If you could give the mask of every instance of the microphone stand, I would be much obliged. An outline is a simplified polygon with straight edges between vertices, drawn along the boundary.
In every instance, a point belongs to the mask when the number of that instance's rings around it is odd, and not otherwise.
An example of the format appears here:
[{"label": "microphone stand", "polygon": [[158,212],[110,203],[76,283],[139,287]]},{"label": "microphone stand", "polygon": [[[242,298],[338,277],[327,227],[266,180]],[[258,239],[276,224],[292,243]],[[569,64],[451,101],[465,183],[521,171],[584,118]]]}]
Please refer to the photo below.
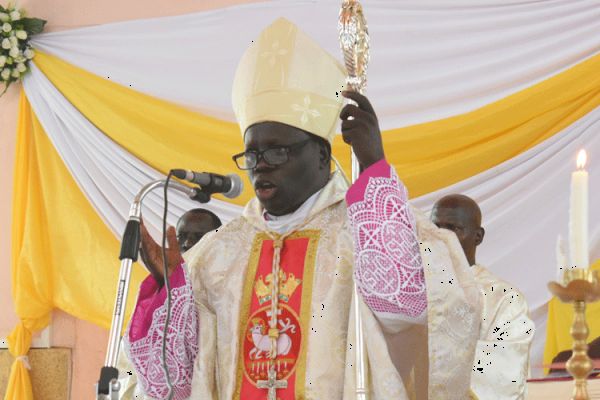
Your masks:
[{"label": "microphone stand", "polygon": [[[164,187],[166,180],[156,180],[145,185],[136,195],[130,207],[129,218],[122,239],[119,259],[121,263],[116,297],[110,331],[105,364],[101,369],[99,380],[96,385],[96,400],[118,400],[120,388],[118,368],[116,368],[119,354],[121,334],[123,326],[125,309],[130,281],[132,263],[138,260],[140,241],[140,227],[142,202],[146,195],[156,188]],[[169,181],[169,188],[182,192],[192,199],[203,203],[208,202],[210,195],[200,189],[192,188],[174,181]]]}]

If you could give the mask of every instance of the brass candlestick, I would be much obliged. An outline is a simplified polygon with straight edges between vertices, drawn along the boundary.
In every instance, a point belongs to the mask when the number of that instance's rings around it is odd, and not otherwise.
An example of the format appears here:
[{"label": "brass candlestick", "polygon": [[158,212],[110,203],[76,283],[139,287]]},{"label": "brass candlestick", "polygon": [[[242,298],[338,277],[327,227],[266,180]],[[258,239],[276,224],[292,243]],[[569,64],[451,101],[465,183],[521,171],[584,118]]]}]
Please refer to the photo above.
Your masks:
[{"label": "brass candlestick", "polygon": [[589,330],[585,315],[586,303],[591,303],[600,299],[600,285],[598,271],[580,268],[575,268],[564,271],[563,284],[551,282],[547,285],[550,291],[563,302],[568,303],[573,303],[574,309],[574,317],[570,332],[573,339],[573,350],[572,355],[566,365],[568,371],[574,379],[575,384],[573,393],[572,400],[590,400],[587,389],[587,378],[594,368],[591,360],[587,353],[588,348],[587,341]]}]

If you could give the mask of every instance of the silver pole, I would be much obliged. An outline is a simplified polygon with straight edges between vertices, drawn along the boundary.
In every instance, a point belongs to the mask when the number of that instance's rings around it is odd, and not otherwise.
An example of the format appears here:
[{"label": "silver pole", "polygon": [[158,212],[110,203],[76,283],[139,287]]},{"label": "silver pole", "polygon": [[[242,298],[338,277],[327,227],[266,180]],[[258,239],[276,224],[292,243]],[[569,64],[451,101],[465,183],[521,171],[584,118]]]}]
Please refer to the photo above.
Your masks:
[{"label": "silver pole", "polygon": [[[369,45],[369,37],[367,25],[359,0],[343,0],[340,11],[338,24],[340,45],[344,56],[345,65],[349,76],[346,81],[349,88],[361,93],[366,89],[367,77],[366,72],[370,58]],[[360,299],[357,285],[355,280],[353,287],[354,297],[354,310],[356,345],[355,354],[355,373],[356,385],[355,392],[357,400],[368,400],[368,388],[367,377],[368,359],[364,342],[363,322],[360,312]],[[353,151],[352,153],[352,182],[356,181],[360,173],[360,165]]]},{"label": "silver pole", "polygon": [[[355,280],[353,283],[354,298],[355,338],[356,343],[355,364],[356,385],[355,392],[357,400],[368,400],[367,367],[368,359],[365,346],[362,317],[360,311],[360,296],[356,282]],[[354,152],[352,152],[352,182],[356,181],[360,173],[360,165]]]},{"label": "silver pole", "polygon": [[120,341],[124,318],[124,313],[130,281],[132,261],[131,259],[122,259],[120,268],[119,279],[117,286],[117,292],[111,324],[109,339],[105,361],[105,366],[116,367],[117,363],[120,346]]},{"label": "silver pole", "polygon": [[364,344],[363,328],[362,319],[359,307],[360,305],[358,289],[355,282],[353,286],[354,292],[355,324],[356,346],[356,355],[355,359],[356,365],[356,387],[355,392],[357,400],[368,400],[368,388],[366,379],[367,373],[366,367],[367,365],[367,356]]},{"label": "silver pole", "polygon": [[[364,342],[364,338],[362,317],[360,311],[360,296],[356,282],[353,282],[354,298],[354,316],[355,320],[356,354],[355,360],[356,366],[356,385],[355,392],[357,400],[368,400],[367,372],[367,360],[366,348]],[[355,182],[360,174],[360,165],[353,151],[351,155],[352,165],[352,182]]]}]

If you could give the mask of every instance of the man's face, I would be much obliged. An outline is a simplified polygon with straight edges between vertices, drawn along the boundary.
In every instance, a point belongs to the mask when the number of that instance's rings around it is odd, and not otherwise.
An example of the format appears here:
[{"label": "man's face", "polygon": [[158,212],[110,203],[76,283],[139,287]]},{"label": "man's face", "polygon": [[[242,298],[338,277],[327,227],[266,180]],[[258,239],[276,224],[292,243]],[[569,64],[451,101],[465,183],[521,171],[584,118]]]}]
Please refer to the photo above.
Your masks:
[{"label": "man's face", "polygon": [[483,236],[483,229],[479,227],[469,209],[458,207],[453,207],[441,205],[435,205],[432,211],[431,220],[436,226],[443,229],[447,229],[453,231],[456,235],[470,264],[474,264],[476,247],[482,242]]},{"label": "man's face", "polygon": [[[288,154],[288,161],[280,165],[270,165],[262,158],[255,168],[248,171],[256,196],[264,208],[272,215],[284,215],[294,211],[309,197],[324,185],[323,180],[323,172],[324,164],[322,157],[321,147],[316,141],[312,140],[300,147],[292,149]],[[299,129],[283,124],[275,122],[264,122],[252,126],[247,129],[245,135],[245,150],[262,151],[269,148],[280,146],[289,146],[309,139],[310,135]]]},{"label": "man's face", "polygon": [[206,214],[186,214],[179,221],[176,227],[178,244],[182,253],[185,252],[195,245],[205,234],[218,228],[211,216]]}]

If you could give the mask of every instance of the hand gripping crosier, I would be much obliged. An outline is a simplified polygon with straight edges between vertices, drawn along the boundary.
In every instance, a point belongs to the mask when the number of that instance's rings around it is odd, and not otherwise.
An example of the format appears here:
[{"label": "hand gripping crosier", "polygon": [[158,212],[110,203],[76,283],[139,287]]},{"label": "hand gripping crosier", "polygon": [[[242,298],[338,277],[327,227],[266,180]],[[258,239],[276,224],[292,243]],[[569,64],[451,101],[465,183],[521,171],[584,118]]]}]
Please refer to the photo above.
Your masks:
[{"label": "hand gripping crosier", "polygon": [[[370,58],[369,47],[369,35],[366,20],[362,11],[362,7],[358,0],[344,0],[340,9],[338,27],[340,44],[344,57],[345,64],[348,74],[346,82],[349,89],[362,94],[366,87],[367,77],[366,73]],[[356,374],[356,387],[355,391],[357,400],[368,400],[367,373],[367,358],[364,343],[362,319],[360,313],[359,294],[355,282],[354,287],[354,307],[356,346],[356,358],[355,362]],[[352,182],[356,181],[360,173],[360,166],[354,153],[352,153]]]}]

